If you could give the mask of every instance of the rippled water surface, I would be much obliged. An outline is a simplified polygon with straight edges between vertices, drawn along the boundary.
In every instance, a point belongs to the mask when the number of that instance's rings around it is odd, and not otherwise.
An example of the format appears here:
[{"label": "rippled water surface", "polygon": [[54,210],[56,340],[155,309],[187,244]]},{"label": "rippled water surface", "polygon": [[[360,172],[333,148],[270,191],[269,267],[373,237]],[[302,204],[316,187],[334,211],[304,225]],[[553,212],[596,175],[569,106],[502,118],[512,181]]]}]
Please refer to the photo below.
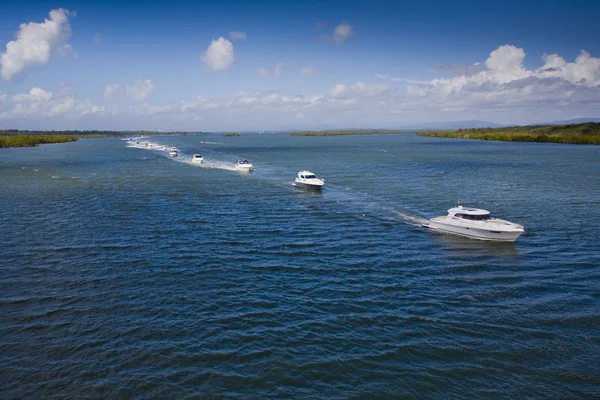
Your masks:
[{"label": "rippled water surface", "polygon": [[[119,139],[87,139],[73,143],[22,149],[0,149],[0,397],[5,398],[304,398],[592,398],[600,396],[600,147],[545,144],[450,140],[401,135],[327,137],[298,137],[273,135],[154,137],[153,143],[180,148],[180,157],[172,160],[164,151],[131,147]],[[431,233],[419,225],[427,219],[443,214],[457,202],[491,210],[495,215],[525,225],[527,232],[515,244],[490,243]],[[297,172],[305,167],[326,180],[324,193],[303,192],[290,186]],[[246,157],[257,168],[251,175],[234,171],[234,161]],[[207,161],[202,167],[188,163],[193,153],[201,153]]]}]

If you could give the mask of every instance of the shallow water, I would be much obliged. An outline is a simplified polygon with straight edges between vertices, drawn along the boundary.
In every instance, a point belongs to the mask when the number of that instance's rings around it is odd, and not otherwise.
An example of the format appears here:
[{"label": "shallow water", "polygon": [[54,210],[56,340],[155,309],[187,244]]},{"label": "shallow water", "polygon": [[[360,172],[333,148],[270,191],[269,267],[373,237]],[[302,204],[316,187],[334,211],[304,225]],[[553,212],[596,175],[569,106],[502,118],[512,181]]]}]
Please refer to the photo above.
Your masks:
[{"label": "shallow water", "polygon": [[[87,139],[72,143],[21,149],[0,149],[0,398],[130,398],[135,396],[157,398],[209,397],[226,398],[575,398],[600,396],[600,250],[600,162],[600,147],[454,140],[401,135],[306,137],[282,135],[244,135],[240,137],[203,136],[151,137],[153,143],[180,148],[180,156],[172,159],[163,151],[131,147],[119,139]],[[420,227],[421,222],[444,213],[457,202],[491,210],[496,216],[525,225],[527,232],[515,244],[491,243],[432,233]],[[324,193],[303,192],[290,186],[298,170],[307,168],[326,180]],[[248,158],[257,169],[249,175],[233,170],[238,158]],[[201,167],[188,163],[195,152],[207,159]]]}]

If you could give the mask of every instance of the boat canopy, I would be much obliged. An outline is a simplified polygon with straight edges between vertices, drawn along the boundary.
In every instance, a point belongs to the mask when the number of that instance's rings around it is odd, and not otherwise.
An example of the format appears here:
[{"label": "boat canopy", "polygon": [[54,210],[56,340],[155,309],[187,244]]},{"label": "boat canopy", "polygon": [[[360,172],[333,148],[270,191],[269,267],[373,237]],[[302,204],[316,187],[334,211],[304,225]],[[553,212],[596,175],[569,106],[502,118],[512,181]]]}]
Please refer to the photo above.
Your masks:
[{"label": "boat canopy", "polygon": [[457,206],[459,207],[452,208],[448,210],[448,213],[452,215],[453,214],[461,214],[475,216],[486,216],[490,214],[490,212],[486,210],[482,209],[464,207],[462,206]]},{"label": "boat canopy", "polygon": [[303,170],[298,173],[298,177],[302,179],[316,179],[316,178],[315,174],[311,172],[306,170]]}]

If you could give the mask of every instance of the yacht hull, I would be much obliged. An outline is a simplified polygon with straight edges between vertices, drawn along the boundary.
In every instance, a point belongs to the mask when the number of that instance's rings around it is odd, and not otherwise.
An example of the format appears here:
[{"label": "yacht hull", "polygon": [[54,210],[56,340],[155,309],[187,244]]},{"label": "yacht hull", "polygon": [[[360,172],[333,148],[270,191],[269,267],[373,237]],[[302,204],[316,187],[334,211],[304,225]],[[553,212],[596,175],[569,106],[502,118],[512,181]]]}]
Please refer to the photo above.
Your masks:
[{"label": "yacht hull", "polygon": [[320,191],[322,189],[322,185],[314,185],[300,182],[296,182],[295,181],[294,186],[301,189],[316,191]]},{"label": "yacht hull", "polygon": [[433,220],[431,220],[427,227],[433,230],[444,233],[453,234],[473,239],[492,241],[513,242],[517,240],[523,233],[523,230],[515,229],[508,229],[498,230],[469,226],[469,227],[453,225]]},{"label": "yacht hull", "polygon": [[252,165],[237,165],[236,168],[237,171],[244,172],[251,172],[253,169]]}]

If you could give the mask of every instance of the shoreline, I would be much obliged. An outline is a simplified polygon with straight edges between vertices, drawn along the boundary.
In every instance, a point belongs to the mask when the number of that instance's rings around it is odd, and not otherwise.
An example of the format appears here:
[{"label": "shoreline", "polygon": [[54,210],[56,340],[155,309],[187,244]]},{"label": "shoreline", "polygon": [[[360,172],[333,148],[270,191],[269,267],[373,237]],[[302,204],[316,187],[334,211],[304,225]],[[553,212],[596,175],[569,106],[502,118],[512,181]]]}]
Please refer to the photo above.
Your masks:
[{"label": "shoreline", "polygon": [[449,131],[437,130],[416,132],[417,135],[422,136],[442,138],[484,140],[511,142],[528,142],[547,143],[600,145],[600,123],[588,122],[589,123],[558,125],[516,126],[511,127],[497,128],[482,128],[460,129],[453,131]]}]

